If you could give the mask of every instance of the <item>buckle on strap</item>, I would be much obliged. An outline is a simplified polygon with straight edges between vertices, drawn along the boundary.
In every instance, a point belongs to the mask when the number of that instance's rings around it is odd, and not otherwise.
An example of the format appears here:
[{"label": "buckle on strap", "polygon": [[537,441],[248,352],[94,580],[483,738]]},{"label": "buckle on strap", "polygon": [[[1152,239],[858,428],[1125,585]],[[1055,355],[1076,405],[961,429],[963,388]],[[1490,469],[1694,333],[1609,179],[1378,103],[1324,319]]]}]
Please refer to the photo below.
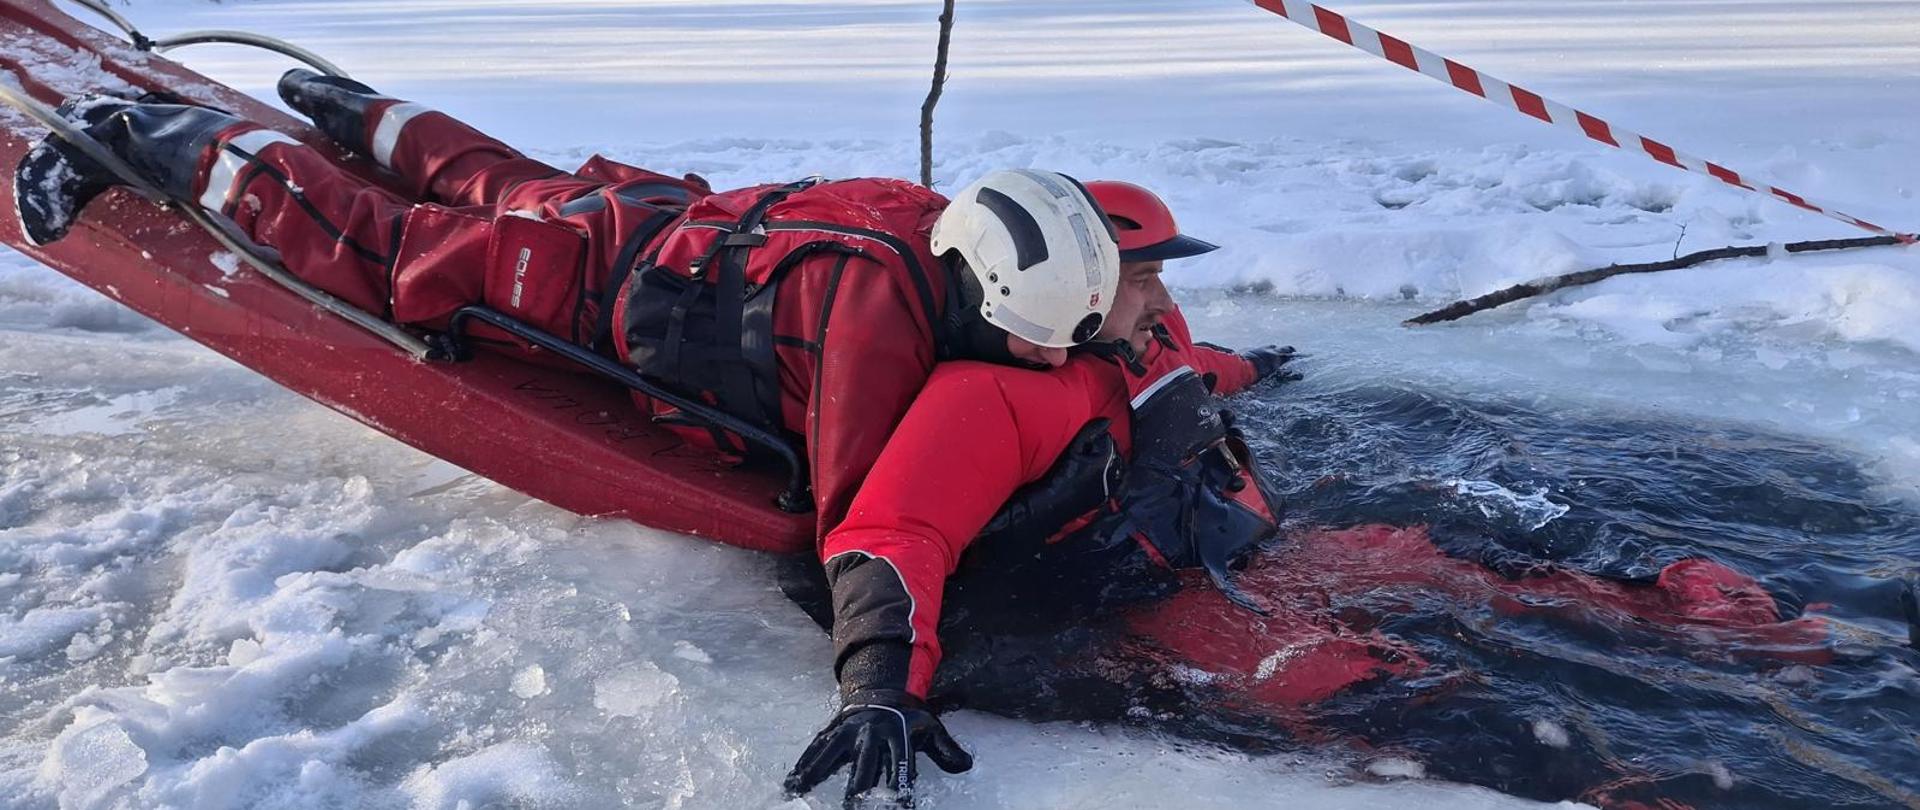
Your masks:
[{"label": "buckle on strap", "polygon": [[1236,454],[1234,449],[1229,442],[1227,436],[1221,436],[1202,448],[1196,455],[1203,455],[1208,452],[1217,451],[1229,470],[1236,474],[1240,473],[1245,467]]},{"label": "buckle on strap", "polygon": [[757,224],[751,232],[736,232],[728,234],[722,241],[724,247],[731,248],[749,248],[763,246],[769,240],[764,227]]}]

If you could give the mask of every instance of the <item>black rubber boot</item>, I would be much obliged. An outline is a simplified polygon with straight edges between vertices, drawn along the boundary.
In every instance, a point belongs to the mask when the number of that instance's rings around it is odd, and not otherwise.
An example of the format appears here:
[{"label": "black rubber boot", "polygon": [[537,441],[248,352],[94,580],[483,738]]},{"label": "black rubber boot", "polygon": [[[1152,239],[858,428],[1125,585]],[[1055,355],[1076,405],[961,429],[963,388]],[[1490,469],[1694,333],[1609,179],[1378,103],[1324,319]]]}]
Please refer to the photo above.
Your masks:
[{"label": "black rubber boot", "polygon": [[[50,136],[28,151],[17,166],[14,175],[14,202],[25,236],[34,245],[45,245],[57,240],[67,232],[76,213],[95,197],[119,182],[111,173],[83,153],[54,136]],[[128,104],[120,99],[87,99],[67,100],[55,111],[64,119],[89,129]]]},{"label": "black rubber boot", "polygon": [[[220,132],[239,122],[239,118],[197,106],[131,103],[115,98],[71,99],[57,110],[146,180],[174,199],[190,198],[200,157]],[[15,169],[14,200],[27,239],[36,245],[47,245],[63,237],[86,204],[109,188],[126,182],[57,135],[50,135],[28,152]]]},{"label": "black rubber boot", "polygon": [[317,128],[342,147],[362,155],[371,154],[367,138],[367,111],[374,102],[391,100],[364,84],[342,77],[328,76],[301,67],[284,73],[277,86],[280,97],[288,106],[312,120]]}]

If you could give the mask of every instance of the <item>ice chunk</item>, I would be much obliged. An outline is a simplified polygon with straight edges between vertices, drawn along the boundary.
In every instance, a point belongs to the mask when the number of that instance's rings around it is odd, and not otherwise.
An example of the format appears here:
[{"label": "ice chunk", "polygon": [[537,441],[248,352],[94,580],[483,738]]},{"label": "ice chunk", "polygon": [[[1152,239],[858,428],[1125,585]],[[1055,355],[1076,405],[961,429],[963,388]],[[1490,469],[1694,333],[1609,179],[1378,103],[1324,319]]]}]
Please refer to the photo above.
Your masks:
[{"label": "ice chunk", "polygon": [[[1180,664],[1175,664],[1170,669],[1170,675],[1176,680],[1182,683],[1202,686],[1214,684],[1220,682],[1225,677],[1220,674]],[[1266,661],[1262,660],[1262,668],[1268,670],[1265,676],[1259,679],[1264,680],[1272,676],[1271,668],[1266,666]],[[1279,662],[1275,660],[1273,664],[1277,666]]]},{"label": "ice chunk", "polygon": [[1425,777],[1425,767],[1419,762],[1399,757],[1387,757],[1370,761],[1366,766],[1366,770],[1369,774],[1379,777],[1393,779],[1420,779]]},{"label": "ice chunk", "polygon": [[225,250],[212,253],[209,257],[210,262],[221,271],[222,275],[229,278],[238,273],[241,265],[241,259],[239,255]]},{"label": "ice chunk", "polygon": [[523,699],[530,699],[544,694],[549,690],[544,669],[538,664],[531,664],[514,673],[510,682],[510,689],[517,696]]},{"label": "ice chunk", "polygon": [[107,631],[95,636],[83,632],[73,635],[65,651],[67,657],[71,662],[79,663],[96,657],[111,639],[111,632]]},{"label": "ice chunk", "polygon": [[0,658],[35,658],[66,646],[78,635],[97,625],[103,618],[98,608],[48,607],[30,610],[17,620],[0,619]]},{"label": "ice chunk", "polygon": [[572,786],[562,777],[551,758],[543,748],[527,742],[508,742],[486,748],[472,754],[417,771],[405,780],[403,789],[413,800],[412,806],[424,810],[460,810],[464,808],[497,807],[552,806],[565,804],[574,793]]},{"label": "ice chunk", "polygon": [[1511,517],[1517,520],[1529,531],[1537,530],[1567,513],[1571,507],[1547,499],[1545,489],[1529,495],[1522,495],[1492,481],[1455,479],[1445,482],[1458,494],[1466,498],[1488,518]]},{"label": "ice chunk", "polygon": [[648,710],[663,703],[679,690],[678,679],[647,662],[641,662],[602,677],[594,683],[594,705],[609,716],[639,716]]},{"label": "ice chunk", "polygon": [[673,655],[677,658],[703,664],[712,664],[712,658],[703,650],[691,642],[684,640],[677,640],[674,645]]},{"label": "ice chunk", "polygon": [[1565,727],[1556,722],[1545,719],[1537,719],[1531,727],[1536,740],[1552,748],[1561,749],[1568,748],[1571,742],[1570,736]]},{"label": "ice chunk", "polygon": [[229,664],[236,667],[243,667],[262,657],[264,650],[260,643],[250,638],[234,640],[229,646],[228,659]]},{"label": "ice chunk", "polygon": [[119,724],[111,721],[105,713],[97,710],[81,710],[79,719],[55,740],[41,766],[39,776],[41,783],[56,787],[61,807],[86,807],[102,805],[115,790],[145,773],[148,765],[145,753]]}]

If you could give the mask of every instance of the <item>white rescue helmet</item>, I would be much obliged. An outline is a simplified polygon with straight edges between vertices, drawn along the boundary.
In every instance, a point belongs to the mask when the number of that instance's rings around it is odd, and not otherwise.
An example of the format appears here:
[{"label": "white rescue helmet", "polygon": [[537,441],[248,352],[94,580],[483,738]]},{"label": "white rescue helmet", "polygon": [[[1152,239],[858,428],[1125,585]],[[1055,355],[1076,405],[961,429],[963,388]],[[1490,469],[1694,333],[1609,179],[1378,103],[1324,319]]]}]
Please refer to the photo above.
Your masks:
[{"label": "white rescue helmet", "polygon": [[1093,339],[1112,303],[1119,281],[1119,252],[1110,222],[1083,186],[1073,178],[1053,172],[1019,169],[992,171],[957,193],[931,229],[931,247],[937,257],[956,250],[984,294],[979,311],[987,322],[1026,341],[1044,347],[1067,348]]}]

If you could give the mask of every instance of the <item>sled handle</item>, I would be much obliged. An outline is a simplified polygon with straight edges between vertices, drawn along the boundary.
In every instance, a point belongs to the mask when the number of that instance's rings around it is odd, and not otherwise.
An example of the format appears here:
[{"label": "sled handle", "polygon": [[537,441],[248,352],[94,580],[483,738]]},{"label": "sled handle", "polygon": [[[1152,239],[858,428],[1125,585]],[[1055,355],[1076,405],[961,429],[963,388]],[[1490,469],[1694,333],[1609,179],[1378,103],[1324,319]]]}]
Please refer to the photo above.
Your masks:
[{"label": "sled handle", "polygon": [[471,357],[465,334],[468,320],[477,320],[572,362],[586,369],[735,434],[778,455],[788,468],[787,488],[775,498],[775,505],[784,513],[799,514],[813,511],[805,465],[792,444],[772,431],[693,399],[673,392],[619,363],[486,306],[469,305],[454,312],[430,359],[461,361]]},{"label": "sled handle", "polygon": [[150,41],[153,50],[164,52],[187,45],[216,43],[246,45],[276,52],[288,56],[330,76],[349,77],[346,72],[327,60],[308,50],[279,39],[265,35],[233,30],[205,30],[190,32]]},{"label": "sled handle", "polygon": [[195,31],[159,39],[149,38],[128,20],[100,0],[71,0],[77,4],[104,18],[127,36],[135,49],[143,51],[166,51],[186,45],[216,43],[248,45],[283,54],[329,75],[347,77],[347,73],[329,61],[308,50],[271,36],[236,30],[213,30]]},{"label": "sled handle", "polygon": [[105,3],[100,0],[71,0],[75,3],[91,11],[104,18],[127,35],[137,49],[146,50],[151,41],[146,38],[132,23],[113,10]]}]

